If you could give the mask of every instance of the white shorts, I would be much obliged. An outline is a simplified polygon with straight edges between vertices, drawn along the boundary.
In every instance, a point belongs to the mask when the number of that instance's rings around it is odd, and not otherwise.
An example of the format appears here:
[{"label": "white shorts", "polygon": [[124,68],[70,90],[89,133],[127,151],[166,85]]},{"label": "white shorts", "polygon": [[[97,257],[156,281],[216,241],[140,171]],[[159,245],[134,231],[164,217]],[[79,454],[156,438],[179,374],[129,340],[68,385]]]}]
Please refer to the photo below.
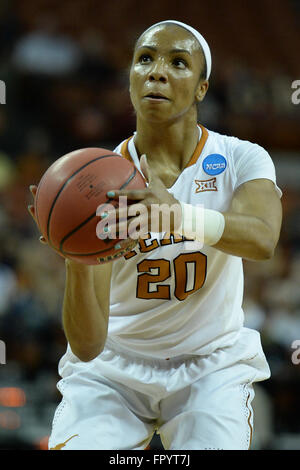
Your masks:
[{"label": "white shorts", "polygon": [[246,450],[250,447],[253,427],[253,413],[251,402],[254,396],[253,383],[269,378],[270,370],[261,347],[259,332],[243,328],[238,342],[232,346],[218,350],[208,356],[183,356],[167,360],[145,358],[116,347],[108,340],[104,351],[95,359],[87,363],[80,362],[69,350],[60,362],[59,368],[62,378],[57,385],[63,397],[55,413],[49,444],[49,450],[144,450],[150,442],[155,431],[160,435],[163,446],[168,450],[203,450],[207,449]]}]

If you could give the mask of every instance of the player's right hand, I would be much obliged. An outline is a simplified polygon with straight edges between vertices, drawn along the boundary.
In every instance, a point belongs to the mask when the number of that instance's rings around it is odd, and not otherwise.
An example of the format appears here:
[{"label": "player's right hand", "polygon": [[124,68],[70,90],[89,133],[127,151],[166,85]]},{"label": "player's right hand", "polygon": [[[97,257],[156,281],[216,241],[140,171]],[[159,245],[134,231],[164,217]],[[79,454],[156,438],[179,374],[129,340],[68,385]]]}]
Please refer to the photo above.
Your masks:
[{"label": "player's right hand", "polygon": [[[36,220],[34,204],[29,204],[28,206],[28,210],[29,212],[38,227],[38,225],[37,220]],[[35,199],[37,190],[37,186],[35,185],[30,185],[29,188],[31,193],[33,197],[33,199]],[[47,244],[47,243],[46,239],[42,236],[41,237],[40,235],[39,240],[42,244]]]}]

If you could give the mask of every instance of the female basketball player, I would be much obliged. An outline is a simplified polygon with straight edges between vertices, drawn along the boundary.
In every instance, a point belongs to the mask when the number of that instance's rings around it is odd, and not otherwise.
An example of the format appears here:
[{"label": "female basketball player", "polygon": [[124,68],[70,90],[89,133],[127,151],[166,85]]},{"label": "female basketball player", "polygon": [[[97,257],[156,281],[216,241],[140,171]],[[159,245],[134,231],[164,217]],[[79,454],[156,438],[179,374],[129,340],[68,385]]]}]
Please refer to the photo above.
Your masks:
[{"label": "female basketball player", "polygon": [[[136,191],[118,191],[114,187],[108,196],[117,198],[124,195],[150,208],[151,204],[181,204],[183,221],[177,237],[163,232],[147,232],[132,251],[114,262],[98,266],[87,266],[66,260],[66,281],[63,311],[63,324],[69,348],[58,365],[61,378],[58,386],[63,398],[55,414],[49,445],[49,449],[145,449],[157,429],[165,449],[248,449],[251,441],[253,421],[251,402],[254,396],[253,383],[268,378],[270,373],[261,345],[259,333],[243,327],[242,297],[243,293],[242,259],[263,260],[272,256],[279,237],[281,222],[280,191],[277,187],[273,163],[267,152],[258,145],[216,133],[197,124],[197,106],[206,95],[211,68],[210,50],[204,38],[190,26],[174,21],[166,21],[152,26],[139,37],[135,47],[130,74],[130,95],[136,114],[136,133],[117,147],[116,151],[131,159],[148,181],[147,189]],[[204,206],[204,246],[199,250],[198,235],[190,235],[200,204]]]}]

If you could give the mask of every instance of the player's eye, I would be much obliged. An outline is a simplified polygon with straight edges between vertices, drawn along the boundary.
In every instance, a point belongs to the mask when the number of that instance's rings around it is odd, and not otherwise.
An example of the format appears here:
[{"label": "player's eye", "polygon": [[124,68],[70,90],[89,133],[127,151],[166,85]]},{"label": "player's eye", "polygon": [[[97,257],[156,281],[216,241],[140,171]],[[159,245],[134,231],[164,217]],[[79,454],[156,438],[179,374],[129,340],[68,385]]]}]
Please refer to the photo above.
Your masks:
[{"label": "player's eye", "polygon": [[146,53],[142,54],[139,58],[139,62],[143,64],[148,63],[152,60],[150,55],[148,54],[144,54]]},{"label": "player's eye", "polygon": [[180,58],[177,58],[173,59],[173,65],[174,65],[179,68],[180,68],[184,69],[183,68],[187,67],[187,63],[184,59]]}]

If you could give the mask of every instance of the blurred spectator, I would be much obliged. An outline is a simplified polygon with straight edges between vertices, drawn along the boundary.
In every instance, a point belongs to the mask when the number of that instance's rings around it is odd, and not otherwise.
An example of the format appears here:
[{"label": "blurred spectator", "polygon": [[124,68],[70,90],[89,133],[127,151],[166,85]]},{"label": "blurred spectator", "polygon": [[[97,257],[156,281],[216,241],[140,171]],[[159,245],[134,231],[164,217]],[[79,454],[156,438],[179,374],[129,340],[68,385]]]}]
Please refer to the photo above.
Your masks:
[{"label": "blurred spectator", "polygon": [[68,37],[61,33],[59,26],[59,19],[53,15],[37,17],[36,25],[36,29],[21,37],[15,47],[12,57],[12,62],[19,72],[42,75],[53,76],[61,76],[66,74],[70,74],[78,70],[82,60],[82,54],[77,44]]}]

